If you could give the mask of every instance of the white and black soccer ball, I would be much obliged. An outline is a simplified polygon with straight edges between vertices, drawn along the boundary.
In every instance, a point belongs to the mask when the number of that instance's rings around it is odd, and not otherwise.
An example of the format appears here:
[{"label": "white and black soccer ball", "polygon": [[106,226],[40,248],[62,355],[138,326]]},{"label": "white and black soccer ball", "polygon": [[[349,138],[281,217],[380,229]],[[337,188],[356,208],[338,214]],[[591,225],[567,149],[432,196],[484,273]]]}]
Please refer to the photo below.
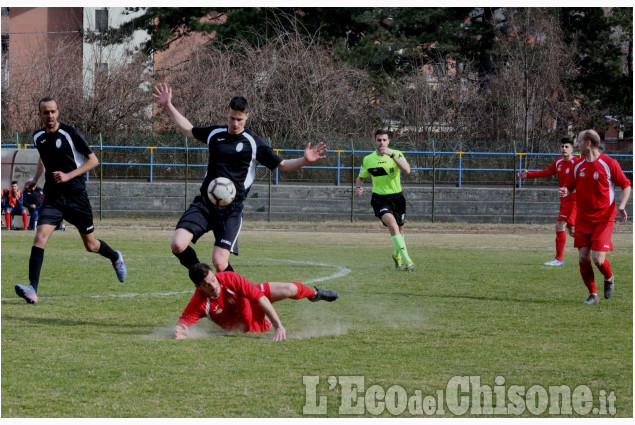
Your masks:
[{"label": "white and black soccer ball", "polygon": [[222,206],[226,206],[232,203],[236,195],[236,189],[234,184],[229,178],[219,177],[210,182],[207,192],[209,200],[215,205]]}]

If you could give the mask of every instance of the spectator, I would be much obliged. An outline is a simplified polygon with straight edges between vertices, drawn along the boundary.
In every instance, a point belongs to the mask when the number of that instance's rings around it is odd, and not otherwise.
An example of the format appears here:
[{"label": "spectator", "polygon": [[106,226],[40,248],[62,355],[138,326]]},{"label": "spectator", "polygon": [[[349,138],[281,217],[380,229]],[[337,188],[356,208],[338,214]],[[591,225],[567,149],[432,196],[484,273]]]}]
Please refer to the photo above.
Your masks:
[{"label": "spectator", "polygon": [[[4,215],[5,203],[4,190],[2,189],[0,189],[0,198],[1,202],[2,216]],[[3,218],[0,218],[1,220],[1,224],[2,228],[5,228],[5,223]]]},{"label": "spectator", "polygon": [[30,216],[29,224],[27,228],[29,230],[35,230],[37,223],[38,218],[44,195],[41,188],[37,186],[36,182],[28,182],[25,188],[24,199],[24,206],[28,209]]},{"label": "spectator", "polygon": [[21,214],[22,216],[24,229],[28,228],[28,218],[26,210],[23,206],[23,193],[19,190],[17,181],[13,180],[11,184],[11,188],[3,195],[3,201],[6,197],[5,212],[6,227],[13,229],[12,223],[12,217],[17,214]]}]

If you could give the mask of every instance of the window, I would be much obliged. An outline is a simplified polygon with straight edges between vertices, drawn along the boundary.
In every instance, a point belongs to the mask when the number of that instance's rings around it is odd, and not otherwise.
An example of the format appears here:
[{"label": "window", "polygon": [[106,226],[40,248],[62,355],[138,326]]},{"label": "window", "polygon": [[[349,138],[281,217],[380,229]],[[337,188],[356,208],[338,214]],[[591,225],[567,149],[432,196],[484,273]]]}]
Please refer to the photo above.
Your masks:
[{"label": "window", "polygon": [[102,10],[96,10],[95,13],[95,29],[98,31],[106,31],[108,28],[108,12],[107,8]]},{"label": "window", "polygon": [[9,7],[1,7],[1,15],[4,16],[9,16]]}]

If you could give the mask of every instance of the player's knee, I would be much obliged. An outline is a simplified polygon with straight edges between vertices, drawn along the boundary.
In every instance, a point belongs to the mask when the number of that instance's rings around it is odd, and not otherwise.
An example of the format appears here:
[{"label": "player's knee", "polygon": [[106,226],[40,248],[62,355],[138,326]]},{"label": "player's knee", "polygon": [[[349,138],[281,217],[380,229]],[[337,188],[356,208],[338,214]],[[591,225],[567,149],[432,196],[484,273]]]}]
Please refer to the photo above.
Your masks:
[{"label": "player's knee", "polygon": [[220,258],[213,258],[212,261],[213,265],[217,271],[218,272],[226,271],[224,270],[228,267],[228,262],[226,259]]},{"label": "player's knee", "polygon": [[171,249],[174,254],[178,254],[182,253],[186,249],[189,244],[184,243],[174,239],[171,242]]}]

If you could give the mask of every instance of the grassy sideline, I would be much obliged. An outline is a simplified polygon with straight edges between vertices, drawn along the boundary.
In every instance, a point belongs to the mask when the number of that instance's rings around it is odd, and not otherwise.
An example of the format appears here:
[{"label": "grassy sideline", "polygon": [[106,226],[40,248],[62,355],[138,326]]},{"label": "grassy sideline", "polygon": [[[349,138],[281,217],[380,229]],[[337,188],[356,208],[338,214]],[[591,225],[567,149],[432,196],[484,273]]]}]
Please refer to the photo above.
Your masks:
[{"label": "grassy sideline", "polygon": [[[616,277],[616,295],[594,307],[581,304],[588,294],[581,280],[571,237],[567,244],[564,267],[544,267],[541,263],[553,257],[553,226],[412,224],[405,239],[417,269],[414,273],[396,272],[390,258],[391,240],[378,223],[247,223],[240,240],[240,256],[231,260],[235,269],[253,282],[297,280],[340,291],[340,301],[327,303],[287,300],[274,304],[286,328],[288,341],[271,343],[270,335],[227,335],[206,319],[196,324],[191,340],[171,340],[172,327],[193,293],[193,286],[169,249],[173,220],[163,222],[127,221],[97,221],[97,236],[123,252],[129,272],[128,282],[119,284],[108,261],[85,251],[75,229],[55,233],[47,246],[37,306],[31,306],[15,296],[13,284],[26,282],[33,233],[2,231],[2,348],[2,417],[307,417],[302,410],[308,402],[303,377],[318,376],[317,397],[326,396],[327,413],[315,416],[358,416],[339,412],[347,402],[343,386],[329,386],[329,377],[362,376],[365,388],[401,386],[409,396],[418,391],[436,397],[454,376],[479,376],[481,385],[495,386],[496,377],[504,377],[504,387],[589,386],[599,407],[597,394],[614,392],[617,417],[633,417],[633,226],[616,226],[615,251],[608,254]],[[212,239],[208,234],[195,245],[201,259],[210,258]],[[477,408],[461,416],[479,416]],[[399,416],[413,416],[407,407]],[[576,412],[564,416],[595,416]],[[446,407],[442,416],[456,415]],[[387,408],[379,416],[393,417]],[[520,416],[534,416],[527,408]],[[372,407],[360,416],[372,416]],[[551,416],[548,408],[538,416]],[[601,291],[601,274],[595,273]]]}]

